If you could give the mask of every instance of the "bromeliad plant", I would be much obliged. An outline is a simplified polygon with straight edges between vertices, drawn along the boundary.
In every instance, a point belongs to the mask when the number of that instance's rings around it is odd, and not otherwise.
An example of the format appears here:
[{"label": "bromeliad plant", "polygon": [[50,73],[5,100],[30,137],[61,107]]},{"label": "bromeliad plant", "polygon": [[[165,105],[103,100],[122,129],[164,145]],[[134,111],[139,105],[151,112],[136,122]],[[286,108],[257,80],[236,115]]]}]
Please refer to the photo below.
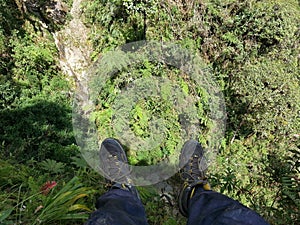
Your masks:
[{"label": "bromeliad plant", "polygon": [[[0,223],[8,224],[12,224],[14,222],[10,219],[21,216],[13,214],[19,210],[20,206],[24,206],[28,201],[28,205],[37,203],[35,201],[41,202],[40,203],[31,214],[31,218],[27,222],[30,224],[55,223],[62,220],[73,220],[71,221],[80,220],[86,220],[88,217],[88,213],[93,211],[87,207],[84,202],[84,198],[90,195],[95,192],[93,189],[84,186],[80,181],[78,177],[75,177],[65,184],[57,193],[57,183],[54,181],[49,181],[42,185],[40,192],[30,196],[11,208],[4,210],[0,212]],[[26,207],[24,207],[25,211]]]},{"label": "bromeliad plant", "polygon": [[45,222],[52,222],[61,220],[74,219],[87,219],[88,217],[87,213],[92,211],[82,202],[83,198],[88,196],[94,192],[92,189],[85,187],[80,182],[78,177],[75,177],[67,183],[59,192],[55,194],[52,192],[43,199],[42,207],[40,212],[33,223],[34,224]]}]

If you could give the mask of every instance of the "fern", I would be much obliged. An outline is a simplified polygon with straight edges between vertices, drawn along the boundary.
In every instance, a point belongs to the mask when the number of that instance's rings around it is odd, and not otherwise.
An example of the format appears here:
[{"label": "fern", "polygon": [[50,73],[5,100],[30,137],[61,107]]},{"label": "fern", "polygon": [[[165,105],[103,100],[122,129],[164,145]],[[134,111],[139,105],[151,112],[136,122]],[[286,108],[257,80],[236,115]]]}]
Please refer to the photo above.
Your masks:
[{"label": "fern", "polygon": [[300,150],[299,148],[294,150],[290,150],[291,154],[292,153],[290,157],[288,158],[288,162],[291,168],[289,173],[282,177],[282,188],[283,202],[284,208],[285,206],[292,217],[299,218],[300,212],[300,159]]}]

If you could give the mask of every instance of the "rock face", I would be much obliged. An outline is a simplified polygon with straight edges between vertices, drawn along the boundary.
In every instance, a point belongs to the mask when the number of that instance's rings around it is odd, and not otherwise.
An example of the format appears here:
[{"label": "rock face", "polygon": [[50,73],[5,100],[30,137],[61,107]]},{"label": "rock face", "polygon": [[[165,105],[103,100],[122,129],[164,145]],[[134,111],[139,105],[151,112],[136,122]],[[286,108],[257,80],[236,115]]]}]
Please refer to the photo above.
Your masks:
[{"label": "rock face", "polygon": [[71,77],[74,78],[77,85],[80,85],[80,83],[84,82],[86,73],[85,72],[88,67],[91,63],[90,56],[92,52],[92,47],[88,39],[88,34],[89,32],[81,20],[81,12],[80,5],[83,0],[74,0],[70,13],[72,19],[69,23],[65,25],[63,29],[53,34],[54,39],[60,55],[60,61],[61,69],[67,74]]},{"label": "rock face", "polygon": [[63,24],[66,22],[66,18],[67,12],[68,10],[66,5],[60,0],[54,0],[50,1],[45,1],[47,2],[42,8],[42,12],[44,12],[46,17],[52,21],[56,24]]},{"label": "rock face", "polygon": [[[91,44],[88,39],[89,30],[87,28],[83,23],[81,19],[82,13],[80,7],[82,0],[73,0],[73,4],[70,13],[71,19],[69,23],[65,24],[63,29],[52,34],[55,40],[56,45],[59,51],[60,59],[60,66],[63,72],[70,78],[71,82],[74,82],[75,86],[73,89],[74,96],[77,100],[77,104],[81,105],[81,109],[92,104],[89,99],[88,80],[88,74],[87,76],[88,69],[92,62],[90,57],[93,50]],[[87,112],[80,112],[85,114]]]},{"label": "rock face", "polygon": [[[81,85],[86,76],[85,71],[91,63],[90,56],[92,52],[92,47],[88,39],[88,30],[83,23],[81,18],[82,12],[80,7],[83,0],[74,0],[70,9],[67,6],[62,0],[14,0],[22,16],[34,23],[39,23],[42,27],[35,27],[38,29],[50,31],[55,41],[55,43],[59,51],[60,61],[60,66],[63,72],[69,76],[73,80],[74,80],[77,87]],[[71,20],[67,20],[67,15],[68,11],[70,16]]]},{"label": "rock face", "polygon": [[30,14],[34,15],[42,22],[47,26],[51,28],[56,25],[61,25],[65,23],[66,21],[66,17],[68,9],[65,3],[62,2],[62,0],[49,0],[45,1],[33,0],[15,0],[16,3],[20,11],[24,14],[30,15]]}]

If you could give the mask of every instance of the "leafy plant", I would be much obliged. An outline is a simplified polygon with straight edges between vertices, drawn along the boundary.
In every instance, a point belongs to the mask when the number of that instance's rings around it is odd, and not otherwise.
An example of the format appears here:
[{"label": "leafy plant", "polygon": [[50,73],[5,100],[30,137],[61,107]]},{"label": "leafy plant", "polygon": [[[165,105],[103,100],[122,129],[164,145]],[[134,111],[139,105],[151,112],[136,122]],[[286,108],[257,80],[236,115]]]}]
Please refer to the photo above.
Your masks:
[{"label": "leafy plant", "polygon": [[[97,0],[84,2],[81,8],[86,25],[90,28],[90,40],[94,47],[93,59],[97,59],[107,51],[128,42],[147,39],[177,43],[202,57],[210,67],[225,94],[228,120],[226,134],[213,167],[209,168],[210,180],[214,189],[236,199],[260,213],[272,224],[299,224],[299,97],[299,27],[300,9],[298,0],[281,1],[235,0],[172,1]],[[60,72],[58,58],[58,52],[50,32],[41,27],[37,17],[21,14],[20,1],[0,0],[0,182],[0,223],[10,224],[25,223],[73,223],[68,218],[81,218],[77,222],[83,222],[89,210],[82,205],[92,208],[93,204],[87,195],[95,193],[83,186],[93,186],[99,195],[105,191],[103,178],[87,166],[78,155],[78,150],[72,133],[70,87],[74,84]],[[195,106],[201,132],[199,139],[205,147],[208,138],[206,132],[210,127],[208,93],[173,68],[158,63],[144,62],[134,67],[117,68],[117,73],[105,85],[96,100],[97,109],[93,116],[100,137],[113,137],[117,128],[112,122],[116,113],[113,106],[121,91],[135,80],[142,78],[167,78],[181,91],[183,96],[194,96],[197,100]],[[148,97],[136,102],[130,111],[129,125],[132,132],[141,139],[147,139],[151,134],[151,122],[154,117],[159,118],[165,128],[163,143],[152,151],[137,152],[128,151],[131,164],[153,164],[172,154],[180,141],[179,135],[184,119],[169,102],[170,87],[165,84],[157,96]],[[150,224],[185,224],[185,219],[179,216],[175,205],[171,206],[161,200],[157,194],[139,188],[148,214]],[[58,185],[45,196],[40,193],[41,184],[53,180],[53,174]],[[81,178],[64,185],[65,189],[60,190],[60,186],[75,175]],[[111,61],[107,61],[105,70],[112,68]],[[36,0],[37,5],[43,5],[46,0]],[[70,8],[73,0],[66,0]]]},{"label": "leafy plant", "polygon": [[86,220],[88,218],[88,214],[85,212],[92,212],[89,208],[79,201],[93,193],[94,191],[88,188],[84,187],[82,183],[80,183],[78,178],[74,176],[74,178],[64,185],[60,191],[56,194],[52,193],[45,198],[42,203],[42,208],[38,215],[35,219],[33,224],[38,224],[42,222],[51,222],[70,219],[73,220],[77,219],[82,219]]},{"label": "leafy plant", "polygon": [[64,171],[65,165],[64,163],[58,162],[54,160],[48,159],[45,160],[39,163],[42,169],[50,173],[57,174],[62,173]]},{"label": "leafy plant", "polygon": [[[30,224],[38,224],[48,222],[52,222],[64,220],[71,220],[73,221],[78,220],[82,221],[87,219],[88,215],[87,213],[92,211],[84,204],[84,198],[86,198],[94,192],[91,188],[84,187],[84,185],[80,182],[78,177],[75,177],[65,184],[63,186],[58,192],[51,188],[49,190],[51,189],[50,193],[44,193],[45,189],[33,194],[22,200],[12,207],[7,207],[8,209],[0,211],[0,222],[4,222],[5,224],[9,224],[11,220],[13,215],[18,219],[21,219],[25,221],[30,222]],[[22,212],[18,213],[19,209]],[[28,215],[25,214],[26,211]]]},{"label": "leafy plant", "polygon": [[[130,131],[137,138],[143,141],[162,143],[152,148],[144,146],[145,151],[136,151],[128,150],[129,161],[133,164],[137,164],[150,165],[159,162],[163,159],[171,156],[175,158],[177,146],[181,144],[180,137],[180,129],[184,129],[185,123],[188,118],[184,118],[182,110],[187,109],[175,109],[174,104],[175,100],[172,98],[178,98],[177,101],[181,101],[190,94],[194,99],[194,107],[198,109],[198,118],[195,119],[202,125],[203,135],[204,136],[209,125],[207,93],[200,88],[196,87],[188,78],[185,79],[180,76],[178,70],[159,63],[153,63],[146,60],[135,67],[123,68],[119,68],[120,72],[106,82],[101,92],[95,96],[97,105],[93,117],[101,138],[115,135],[119,132],[123,132],[122,123],[117,120],[113,120],[113,118],[119,119],[120,115],[116,115],[116,108],[120,108],[123,110],[127,109],[128,118],[127,118]],[[132,85],[141,93],[153,88],[157,88],[153,84],[152,76],[156,79],[161,79],[160,84],[160,89],[158,93],[142,97],[137,101],[132,103],[128,98],[122,97],[121,93],[125,87]],[[93,85],[95,86],[102,81],[95,80]],[[178,92],[176,96],[171,96],[175,90]],[[130,96],[135,100],[136,96]],[[131,93],[130,89],[126,92]],[[120,105],[114,107],[115,104]],[[143,80],[143,83],[138,81]]]}]

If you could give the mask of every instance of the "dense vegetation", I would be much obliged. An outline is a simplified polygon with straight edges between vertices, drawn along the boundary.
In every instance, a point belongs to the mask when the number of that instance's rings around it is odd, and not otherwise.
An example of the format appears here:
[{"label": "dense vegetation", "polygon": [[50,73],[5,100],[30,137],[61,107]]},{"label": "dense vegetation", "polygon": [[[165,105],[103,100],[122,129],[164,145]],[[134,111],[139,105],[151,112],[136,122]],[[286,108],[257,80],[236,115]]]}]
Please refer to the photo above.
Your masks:
[{"label": "dense vegetation", "polygon": [[[150,0],[146,1],[124,0],[87,0],[82,6],[84,24],[92,30],[89,35],[94,51],[91,57],[96,62],[100,55],[126,43],[142,40],[171,41],[200,55],[213,73],[225,96],[227,117],[227,127],[224,139],[220,147],[216,166],[209,168],[209,177],[214,189],[234,198],[258,212],[272,224],[300,224],[300,210],[300,67],[299,63],[300,47],[300,6],[297,0],[263,0],[232,0],[166,1]],[[72,131],[72,92],[74,84],[61,71],[59,64],[59,54],[50,32],[60,29],[69,20],[52,21],[36,11],[23,11],[18,0],[0,0],[0,172],[0,224],[48,224],[82,224],[94,207],[95,198],[105,191],[105,183],[102,177],[88,167],[81,156]],[[194,87],[192,81],[178,77],[178,70],[156,63],[145,62],[135,67],[119,73],[108,81],[103,92],[99,95],[95,122],[102,136],[114,136],[110,122],[113,115],[112,107],[120,88],[139,77],[160,76],[170,79],[182,88],[182,92],[200,98],[197,108],[203,134],[199,141],[206,145],[206,131],[209,127],[206,93],[200,88]],[[144,99],[136,104],[130,113],[130,125],[133,132],[141,138],[149,137],[148,123],[152,116],[158,116],[167,122],[166,141],[153,152],[130,155],[130,162],[134,164],[147,165],[158,162],[163,156],[174,153],[174,148],[180,141],[177,135],[180,131],[178,116],[170,104],[162,97]],[[168,202],[162,201],[153,187],[141,187],[140,190],[150,224],[185,224],[185,219]],[[177,183],[179,179],[175,176],[168,182]],[[43,6],[45,0],[31,1]],[[38,21],[44,18],[47,29]]]}]

